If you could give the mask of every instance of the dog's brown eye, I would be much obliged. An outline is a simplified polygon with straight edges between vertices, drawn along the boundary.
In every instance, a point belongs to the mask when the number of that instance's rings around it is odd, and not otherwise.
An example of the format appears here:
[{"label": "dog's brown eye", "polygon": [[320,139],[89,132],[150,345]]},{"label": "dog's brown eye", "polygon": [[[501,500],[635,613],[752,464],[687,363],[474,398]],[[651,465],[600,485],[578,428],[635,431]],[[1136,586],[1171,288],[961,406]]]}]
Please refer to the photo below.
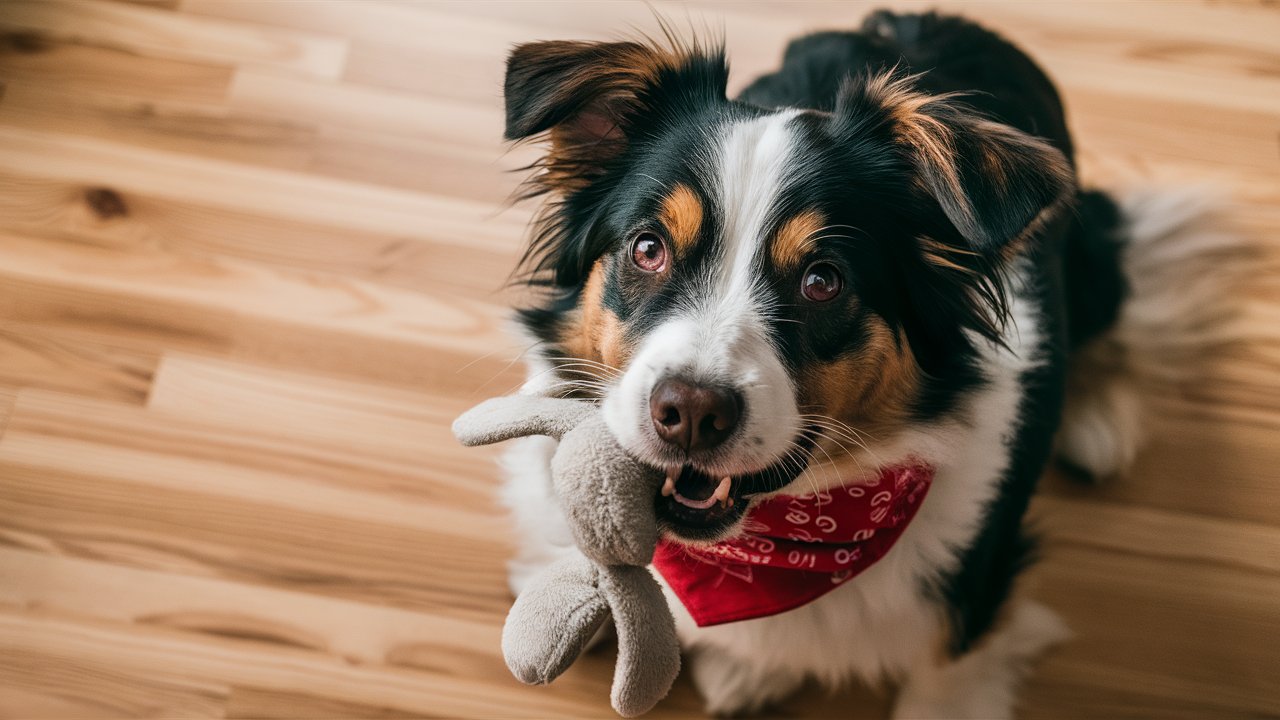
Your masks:
[{"label": "dog's brown eye", "polygon": [[842,288],[842,279],[839,272],[834,265],[824,262],[819,262],[812,265],[804,272],[801,289],[805,298],[815,302],[824,302],[834,299],[840,292]]},{"label": "dog's brown eye", "polygon": [[634,263],[641,269],[647,272],[655,273],[664,269],[667,262],[667,252],[665,244],[659,236],[650,232],[641,232],[632,243],[632,255]]}]

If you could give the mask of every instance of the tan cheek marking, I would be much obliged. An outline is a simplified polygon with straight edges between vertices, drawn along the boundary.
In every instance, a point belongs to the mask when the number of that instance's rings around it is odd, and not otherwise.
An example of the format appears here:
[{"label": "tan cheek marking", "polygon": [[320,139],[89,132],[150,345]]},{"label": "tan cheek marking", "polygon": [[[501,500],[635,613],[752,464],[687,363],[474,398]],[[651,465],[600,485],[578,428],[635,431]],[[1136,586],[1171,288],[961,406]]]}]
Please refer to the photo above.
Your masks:
[{"label": "tan cheek marking", "polygon": [[804,412],[815,412],[832,417],[862,432],[882,437],[899,429],[908,418],[911,405],[919,393],[920,381],[919,370],[905,341],[899,346],[887,325],[878,318],[873,318],[867,344],[855,354],[808,368],[801,373],[801,398]]},{"label": "tan cheek marking", "polygon": [[660,212],[660,219],[666,228],[674,244],[677,255],[686,257],[696,243],[703,219],[702,205],[694,192],[685,184],[677,184],[663,200]]},{"label": "tan cheek marking", "polygon": [[605,309],[602,313],[602,323],[599,338],[599,349],[600,361],[612,367],[620,370],[624,368],[629,360],[633,349],[626,340],[622,324],[615,314]]},{"label": "tan cheek marking", "polygon": [[[560,344],[568,356],[597,362],[621,369],[629,359],[633,348],[626,341],[622,324],[615,314],[602,305],[604,276],[603,260],[596,262],[585,285],[575,317],[566,323],[560,337]],[[569,378],[586,379],[581,373],[586,372],[603,381],[610,381],[610,373],[601,369],[585,367],[575,367]]]},{"label": "tan cheek marking", "polygon": [[826,218],[822,213],[815,210],[807,210],[788,219],[777,233],[770,248],[771,258],[775,266],[780,269],[788,270],[797,268],[812,248],[814,238],[826,225]]},{"label": "tan cheek marking", "polygon": [[[559,342],[567,356],[589,360],[600,361],[596,338],[603,309],[601,305],[604,273],[603,261],[597,261],[592,270],[584,287],[579,304],[574,316],[562,326]],[[574,368],[572,375],[579,375],[578,371],[595,372],[591,367]]]}]

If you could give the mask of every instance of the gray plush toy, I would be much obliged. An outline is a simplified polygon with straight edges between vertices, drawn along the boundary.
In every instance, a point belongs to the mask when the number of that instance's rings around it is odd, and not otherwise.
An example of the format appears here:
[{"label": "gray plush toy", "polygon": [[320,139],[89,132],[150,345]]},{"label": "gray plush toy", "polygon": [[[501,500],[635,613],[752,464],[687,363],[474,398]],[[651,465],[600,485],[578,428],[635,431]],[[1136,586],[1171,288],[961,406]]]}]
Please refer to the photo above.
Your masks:
[{"label": "gray plush toy", "polygon": [[548,684],[568,668],[612,614],[618,641],[618,657],[611,693],[612,706],[620,715],[631,717],[645,713],[667,694],[680,668],[679,648],[673,619],[659,586],[647,568],[659,540],[653,500],[663,480],[661,473],[637,463],[615,442],[596,406],[585,401],[528,396],[510,396],[486,401],[455,420],[452,431],[465,446],[485,445],[524,436],[545,435],[561,440],[551,463],[554,489],[582,553],[550,565],[521,592],[508,614],[501,643],[507,665],[518,679],[529,684]]}]

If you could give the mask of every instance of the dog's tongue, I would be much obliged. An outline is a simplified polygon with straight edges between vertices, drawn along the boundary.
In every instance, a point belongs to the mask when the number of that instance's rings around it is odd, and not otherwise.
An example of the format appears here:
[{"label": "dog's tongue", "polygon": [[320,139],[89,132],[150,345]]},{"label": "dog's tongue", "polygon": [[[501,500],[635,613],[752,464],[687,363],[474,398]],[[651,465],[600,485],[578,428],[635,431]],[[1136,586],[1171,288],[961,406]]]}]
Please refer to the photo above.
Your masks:
[{"label": "dog's tongue", "polygon": [[[732,480],[729,476],[723,477],[706,498],[698,499],[684,496],[677,487],[677,478],[668,473],[661,491],[663,496],[673,496],[675,500],[686,507],[702,510],[708,509],[719,503],[729,506],[734,502],[730,496]],[[698,482],[699,478],[695,471],[686,468],[679,476],[679,481],[685,481],[687,476],[693,482],[681,482],[685,487],[686,492],[694,493],[694,488],[702,490],[709,486],[710,482]],[[693,489],[688,486],[694,485]]]}]

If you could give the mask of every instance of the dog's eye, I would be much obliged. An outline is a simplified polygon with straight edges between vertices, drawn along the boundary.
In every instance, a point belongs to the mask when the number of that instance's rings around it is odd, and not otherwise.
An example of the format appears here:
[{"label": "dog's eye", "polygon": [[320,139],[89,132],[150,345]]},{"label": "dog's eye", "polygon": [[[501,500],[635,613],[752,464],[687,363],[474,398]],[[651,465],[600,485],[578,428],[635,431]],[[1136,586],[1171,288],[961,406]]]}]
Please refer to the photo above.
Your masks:
[{"label": "dog's eye", "polygon": [[824,262],[818,262],[809,266],[804,273],[801,285],[801,291],[804,297],[815,302],[825,302],[834,299],[840,292],[842,288],[842,278],[836,267],[830,263]]},{"label": "dog's eye", "polygon": [[654,273],[662,271],[665,267],[667,262],[667,252],[665,243],[657,234],[650,232],[641,232],[632,242],[632,258],[637,267],[647,272]]}]

